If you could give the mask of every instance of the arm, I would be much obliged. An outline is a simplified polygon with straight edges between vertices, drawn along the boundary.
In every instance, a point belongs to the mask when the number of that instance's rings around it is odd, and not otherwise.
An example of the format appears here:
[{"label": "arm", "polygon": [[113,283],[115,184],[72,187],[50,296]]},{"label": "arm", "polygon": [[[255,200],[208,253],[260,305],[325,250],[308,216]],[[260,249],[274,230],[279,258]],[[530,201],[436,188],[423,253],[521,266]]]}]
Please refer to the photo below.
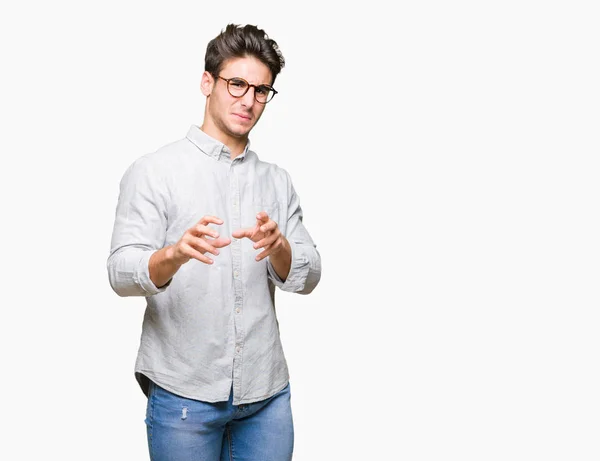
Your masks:
[{"label": "arm", "polygon": [[[230,244],[231,240],[227,237],[220,237],[217,231],[208,227],[209,222],[219,225],[224,222],[220,218],[206,215],[202,217],[198,223],[186,231],[180,240],[175,244],[167,246],[157,252],[153,253],[149,261],[149,272],[151,280],[156,286],[161,288],[169,284],[170,280],[183,264],[187,263],[192,258],[196,259],[206,264],[212,264],[213,260],[204,254],[208,252],[216,256],[219,255],[219,249]],[[205,240],[205,236],[213,237],[210,241]]]},{"label": "arm", "polygon": [[170,245],[153,253],[149,260],[149,276],[152,281],[157,287],[162,288],[168,286],[172,278],[182,265],[182,262],[177,262],[174,256],[174,249],[175,245]]},{"label": "arm", "polygon": [[[159,172],[154,169],[150,160],[146,158],[139,158],[127,169],[120,182],[120,191],[115,216],[110,252],[107,262],[108,275],[111,287],[120,296],[150,296],[164,291],[171,283],[172,271],[175,267],[166,259],[167,249],[160,250],[164,245],[167,226],[167,191]],[[152,279],[150,275],[150,262],[151,258],[153,267]],[[153,280],[157,281],[158,287]]]},{"label": "arm", "polygon": [[282,247],[280,251],[276,253],[269,255],[268,261],[281,281],[285,281],[288,277],[291,266],[292,258],[292,250],[289,242],[286,237],[282,236]]},{"label": "arm", "polygon": [[303,223],[303,213],[300,203],[299,197],[296,193],[288,173],[286,172],[288,179],[288,192],[289,196],[286,231],[282,250],[274,255],[270,255],[267,260],[268,275],[275,285],[285,291],[306,294],[311,293],[320,281],[321,273],[321,258],[312,239]]}]

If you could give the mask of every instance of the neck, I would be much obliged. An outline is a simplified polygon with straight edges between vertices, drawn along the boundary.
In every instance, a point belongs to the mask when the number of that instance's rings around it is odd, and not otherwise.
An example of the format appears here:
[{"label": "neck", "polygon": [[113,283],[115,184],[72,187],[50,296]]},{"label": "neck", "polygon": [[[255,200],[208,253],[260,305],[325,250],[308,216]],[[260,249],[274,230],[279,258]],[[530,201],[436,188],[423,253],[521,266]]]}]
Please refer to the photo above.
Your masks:
[{"label": "neck", "polygon": [[221,142],[230,150],[232,160],[243,152],[247,144],[248,140],[248,136],[240,137],[236,137],[226,134],[215,125],[210,118],[205,117],[204,121],[200,128],[201,130],[208,135]]}]

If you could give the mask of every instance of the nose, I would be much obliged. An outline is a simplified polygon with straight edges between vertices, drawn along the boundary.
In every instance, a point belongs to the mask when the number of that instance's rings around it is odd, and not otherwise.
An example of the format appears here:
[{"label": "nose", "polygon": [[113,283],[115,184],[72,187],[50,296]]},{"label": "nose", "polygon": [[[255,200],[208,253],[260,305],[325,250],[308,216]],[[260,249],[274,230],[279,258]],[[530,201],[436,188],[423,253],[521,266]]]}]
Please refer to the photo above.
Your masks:
[{"label": "nose", "polygon": [[255,89],[254,87],[250,87],[246,93],[241,99],[242,99],[242,105],[248,108],[252,108],[252,107],[255,102]]}]

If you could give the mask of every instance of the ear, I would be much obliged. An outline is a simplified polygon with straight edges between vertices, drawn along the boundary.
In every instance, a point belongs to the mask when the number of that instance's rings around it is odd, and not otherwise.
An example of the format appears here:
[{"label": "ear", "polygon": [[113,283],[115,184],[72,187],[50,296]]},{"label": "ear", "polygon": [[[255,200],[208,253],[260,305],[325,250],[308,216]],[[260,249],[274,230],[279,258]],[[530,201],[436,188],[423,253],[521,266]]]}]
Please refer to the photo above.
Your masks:
[{"label": "ear", "polygon": [[214,85],[214,79],[212,75],[208,72],[204,71],[202,75],[201,83],[200,87],[202,92],[204,96],[210,96],[211,93]]}]

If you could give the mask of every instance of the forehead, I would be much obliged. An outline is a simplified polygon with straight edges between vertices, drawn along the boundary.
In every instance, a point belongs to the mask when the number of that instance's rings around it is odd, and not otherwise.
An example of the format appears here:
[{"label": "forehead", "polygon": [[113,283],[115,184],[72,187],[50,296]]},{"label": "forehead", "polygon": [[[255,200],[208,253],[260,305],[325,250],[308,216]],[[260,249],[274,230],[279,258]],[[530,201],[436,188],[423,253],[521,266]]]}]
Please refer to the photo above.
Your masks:
[{"label": "forehead", "polygon": [[224,78],[240,77],[253,84],[269,84],[272,82],[272,78],[270,70],[267,66],[257,59],[253,57],[242,57],[240,58],[232,58],[226,61],[225,62],[220,73]]}]

